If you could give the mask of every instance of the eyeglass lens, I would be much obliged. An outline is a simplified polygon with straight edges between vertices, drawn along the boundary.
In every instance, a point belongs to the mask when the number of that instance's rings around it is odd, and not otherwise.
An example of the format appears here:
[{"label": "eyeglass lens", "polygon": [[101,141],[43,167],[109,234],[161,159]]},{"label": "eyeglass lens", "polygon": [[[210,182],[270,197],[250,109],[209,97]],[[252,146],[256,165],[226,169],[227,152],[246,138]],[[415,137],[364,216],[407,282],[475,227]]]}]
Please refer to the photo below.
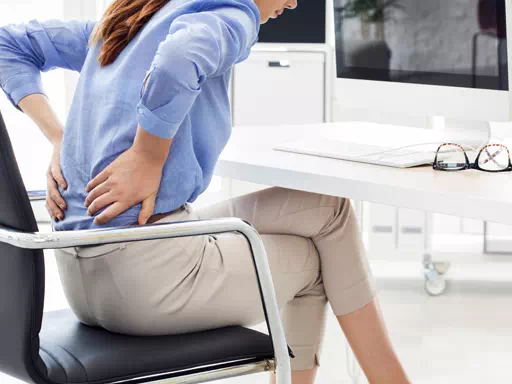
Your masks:
[{"label": "eyeglass lens", "polygon": [[445,144],[439,147],[437,154],[436,166],[441,169],[448,170],[459,170],[463,169],[467,166],[467,162],[465,154],[463,149],[457,145],[451,144]]},{"label": "eyeglass lens", "polygon": [[481,169],[489,171],[497,171],[504,170],[508,168],[510,163],[510,157],[508,149],[504,146],[500,144],[490,144],[483,148],[478,159],[478,164]]}]

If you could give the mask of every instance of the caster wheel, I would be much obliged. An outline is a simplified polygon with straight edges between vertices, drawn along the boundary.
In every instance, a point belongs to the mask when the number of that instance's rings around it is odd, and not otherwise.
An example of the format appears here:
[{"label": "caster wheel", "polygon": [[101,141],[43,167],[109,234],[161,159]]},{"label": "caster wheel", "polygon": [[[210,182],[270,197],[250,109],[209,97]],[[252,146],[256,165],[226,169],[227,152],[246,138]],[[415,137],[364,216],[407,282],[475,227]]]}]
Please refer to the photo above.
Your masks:
[{"label": "caster wheel", "polygon": [[446,289],[447,284],[445,279],[441,277],[436,278],[438,279],[432,280],[426,280],[425,283],[425,289],[428,294],[432,296],[438,296],[444,293]]},{"label": "caster wheel", "polygon": [[450,267],[450,263],[448,262],[433,262],[434,268],[437,273],[442,275],[446,274]]}]

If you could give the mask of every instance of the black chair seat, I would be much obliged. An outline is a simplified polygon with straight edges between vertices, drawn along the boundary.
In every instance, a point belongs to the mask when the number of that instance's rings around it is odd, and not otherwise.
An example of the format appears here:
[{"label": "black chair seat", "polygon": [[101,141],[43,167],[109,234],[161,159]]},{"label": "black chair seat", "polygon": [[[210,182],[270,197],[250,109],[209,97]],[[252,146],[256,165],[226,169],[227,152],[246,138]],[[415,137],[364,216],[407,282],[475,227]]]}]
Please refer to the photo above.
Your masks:
[{"label": "black chair seat", "polygon": [[[163,374],[173,371],[200,367],[209,364],[219,364],[241,359],[250,359],[257,361],[273,358],[273,347],[268,335],[242,327],[230,327],[194,333],[164,336],[150,336],[144,337],[123,335],[110,332],[98,327],[90,327],[80,322],[71,310],[44,312],[42,328],[40,335],[40,355],[45,364],[47,371],[46,375],[52,383],[107,383],[150,375]],[[157,378],[147,379],[143,382],[155,381]]]}]

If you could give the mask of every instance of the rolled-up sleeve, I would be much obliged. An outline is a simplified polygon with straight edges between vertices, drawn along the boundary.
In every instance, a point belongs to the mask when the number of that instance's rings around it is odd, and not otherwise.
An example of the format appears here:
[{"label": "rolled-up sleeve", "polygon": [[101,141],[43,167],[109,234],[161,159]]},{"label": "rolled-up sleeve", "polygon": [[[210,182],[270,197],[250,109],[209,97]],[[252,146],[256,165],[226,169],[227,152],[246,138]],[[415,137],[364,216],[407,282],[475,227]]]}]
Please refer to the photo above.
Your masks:
[{"label": "rolled-up sleeve", "polygon": [[41,72],[46,72],[56,68],[68,69],[80,72],[88,52],[88,41],[96,22],[89,20],[85,21],[71,20],[67,21],[55,20],[40,21],[31,19],[27,24],[9,24],[0,28],[0,86],[13,106],[21,111],[18,105],[19,101],[30,94],[40,93],[46,95],[41,82]]},{"label": "rolled-up sleeve", "polygon": [[[252,46],[257,41],[260,17],[258,9],[252,0],[217,0],[213,2],[205,2],[199,12],[182,15],[174,20],[165,39],[159,46],[153,61],[140,88],[140,100],[136,110],[137,121],[146,131],[163,138],[171,138],[175,136],[180,126],[188,114],[201,89],[201,84],[208,78],[223,74],[235,64],[246,59]],[[150,76],[145,91],[144,85]]]}]

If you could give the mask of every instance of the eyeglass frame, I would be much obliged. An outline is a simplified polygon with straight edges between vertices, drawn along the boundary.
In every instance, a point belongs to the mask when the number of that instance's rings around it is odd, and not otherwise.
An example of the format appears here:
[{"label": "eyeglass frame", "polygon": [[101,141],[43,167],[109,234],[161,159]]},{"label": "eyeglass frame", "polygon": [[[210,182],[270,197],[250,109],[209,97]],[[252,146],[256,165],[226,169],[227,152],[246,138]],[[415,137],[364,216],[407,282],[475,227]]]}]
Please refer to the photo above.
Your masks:
[{"label": "eyeglass frame", "polygon": [[[502,172],[508,172],[512,171],[512,162],[510,152],[507,146],[503,144],[496,143],[488,144],[484,145],[478,153],[477,157],[475,158],[475,162],[471,163],[464,149],[461,145],[453,143],[444,143],[439,146],[436,152],[436,155],[433,164],[433,168],[434,170],[451,172],[460,171],[471,169],[479,170],[485,172],[499,173]],[[502,170],[489,170],[483,169],[478,165],[480,156],[485,149],[492,146],[499,146],[503,148],[507,151],[509,160],[509,164],[507,168]],[[442,168],[437,166],[437,159],[439,154],[439,150],[443,147],[443,146],[452,145],[460,148],[464,155],[466,161],[466,165],[462,168],[458,169],[448,169]]]}]

